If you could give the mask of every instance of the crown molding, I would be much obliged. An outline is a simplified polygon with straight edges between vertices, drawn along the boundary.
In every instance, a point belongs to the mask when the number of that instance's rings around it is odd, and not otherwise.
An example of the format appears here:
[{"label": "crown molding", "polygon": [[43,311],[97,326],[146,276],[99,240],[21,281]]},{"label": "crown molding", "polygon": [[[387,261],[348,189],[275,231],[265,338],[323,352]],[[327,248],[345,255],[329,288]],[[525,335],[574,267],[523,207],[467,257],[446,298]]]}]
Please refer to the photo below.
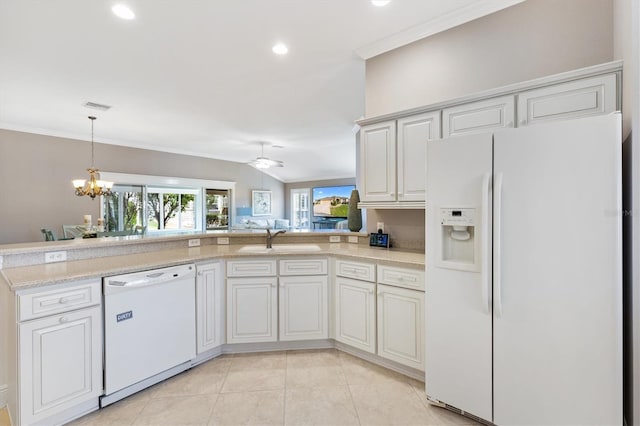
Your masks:
[{"label": "crown molding", "polygon": [[355,50],[355,53],[361,58],[366,60],[381,54],[449,29],[482,17],[523,2],[527,0],[480,0],[480,1],[437,17],[428,21],[362,47]]}]

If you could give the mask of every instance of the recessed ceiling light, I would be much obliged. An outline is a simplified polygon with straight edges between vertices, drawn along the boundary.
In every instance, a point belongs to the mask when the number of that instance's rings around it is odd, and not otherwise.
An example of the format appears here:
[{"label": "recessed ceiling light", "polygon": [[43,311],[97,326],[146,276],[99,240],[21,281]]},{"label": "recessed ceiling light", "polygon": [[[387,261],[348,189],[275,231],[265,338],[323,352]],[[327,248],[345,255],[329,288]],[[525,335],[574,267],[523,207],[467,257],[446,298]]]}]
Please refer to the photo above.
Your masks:
[{"label": "recessed ceiling light", "polygon": [[285,44],[281,43],[278,43],[272,47],[272,51],[276,54],[280,55],[284,55],[288,53],[288,48]]},{"label": "recessed ceiling light", "polygon": [[371,2],[374,6],[378,7],[382,7],[388,5],[390,2],[390,0],[371,0]]},{"label": "recessed ceiling light", "polygon": [[112,7],[112,12],[117,16],[123,19],[127,20],[131,20],[135,18],[135,14],[134,13],[127,5],[123,4],[117,4]]}]

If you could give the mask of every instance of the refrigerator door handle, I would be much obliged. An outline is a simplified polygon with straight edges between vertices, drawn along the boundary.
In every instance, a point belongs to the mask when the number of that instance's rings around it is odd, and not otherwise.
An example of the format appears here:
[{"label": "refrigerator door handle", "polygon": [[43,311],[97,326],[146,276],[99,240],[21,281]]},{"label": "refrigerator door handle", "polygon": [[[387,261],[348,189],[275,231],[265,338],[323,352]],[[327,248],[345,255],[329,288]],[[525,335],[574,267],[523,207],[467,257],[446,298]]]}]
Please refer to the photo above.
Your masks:
[{"label": "refrigerator door handle", "polygon": [[501,317],[503,313],[502,299],[501,266],[501,213],[502,195],[503,173],[497,173],[495,178],[494,195],[494,203],[493,216],[494,220],[493,227],[494,232],[493,251],[494,256],[493,267],[494,265],[493,277],[495,297],[495,309],[497,317]]},{"label": "refrigerator door handle", "polygon": [[482,231],[481,238],[483,246],[482,251],[482,303],[483,309],[486,314],[490,314],[491,310],[490,303],[490,298],[489,294],[490,290],[490,276],[491,258],[489,228],[489,217],[490,195],[491,173],[487,173],[483,176],[482,187]]}]

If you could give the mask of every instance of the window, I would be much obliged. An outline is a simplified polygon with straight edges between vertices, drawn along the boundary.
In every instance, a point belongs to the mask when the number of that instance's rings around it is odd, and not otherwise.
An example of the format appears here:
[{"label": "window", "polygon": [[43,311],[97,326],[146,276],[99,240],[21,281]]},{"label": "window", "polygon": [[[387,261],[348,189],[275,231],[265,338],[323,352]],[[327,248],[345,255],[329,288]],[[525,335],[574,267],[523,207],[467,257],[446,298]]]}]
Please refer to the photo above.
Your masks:
[{"label": "window", "polygon": [[205,209],[206,219],[206,230],[215,230],[228,229],[229,227],[228,221],[229,209],[229,190],[206,189]]},{"label": "window", "polygon": [[291,189],[291,226],[297,229],[310,228],[310,214],[309,210],[310,192],[309,188]]},{"label": "window", "polygon": [[135,230],[137,226],[144,226],[143,213],[143,186],[114,185],[111,197],[104,197],[104,208],[105,231],[116,231]]},{"label": "window", "polygon": [[143,230],[154,233],[189,231],[203,231],[207,229],[228,229],[230,207],[233,203],[232,196],[235,183],[233,182],[141,175],[101,172],[101,178],[115,182],[111,197],[102,197],[102,216],[105,220],[105,231]]},{"label": "window", "polygon": [[175,231],[186,230],[202,230],[198,218],[199,213],[196,207],[201,204],[200,191],[192,189],[158,188],[150,186],[147,190],[146,204],[147,208],[146,219],[147,227],[148,231],[169,230]]}]

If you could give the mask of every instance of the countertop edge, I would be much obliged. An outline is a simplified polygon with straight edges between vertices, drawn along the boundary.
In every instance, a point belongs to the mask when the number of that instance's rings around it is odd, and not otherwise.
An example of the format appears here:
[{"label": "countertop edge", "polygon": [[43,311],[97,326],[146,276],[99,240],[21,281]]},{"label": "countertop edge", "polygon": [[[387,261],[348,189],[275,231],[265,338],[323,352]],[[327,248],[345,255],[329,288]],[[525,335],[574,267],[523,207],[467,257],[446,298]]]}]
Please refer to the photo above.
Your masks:
[{"label": "countertop edge", "polygon": [[25,266],[1,269],[0,272],[12,292],[28,289],[66,283],[73,281],[98,278],[190,263],[199,263],[212,260],[222,260],[234,258],[281,257],[295,257],[328,256],[396,265],[413,269],[424,268],[424,253],[391,249],[370,248],[346,243],[318,244],[322,251],[284,251],[276,253],[245,253],[237,251],[240,246],[208,246],[165,250],[129,255],[121,255],[99,258]]}]

